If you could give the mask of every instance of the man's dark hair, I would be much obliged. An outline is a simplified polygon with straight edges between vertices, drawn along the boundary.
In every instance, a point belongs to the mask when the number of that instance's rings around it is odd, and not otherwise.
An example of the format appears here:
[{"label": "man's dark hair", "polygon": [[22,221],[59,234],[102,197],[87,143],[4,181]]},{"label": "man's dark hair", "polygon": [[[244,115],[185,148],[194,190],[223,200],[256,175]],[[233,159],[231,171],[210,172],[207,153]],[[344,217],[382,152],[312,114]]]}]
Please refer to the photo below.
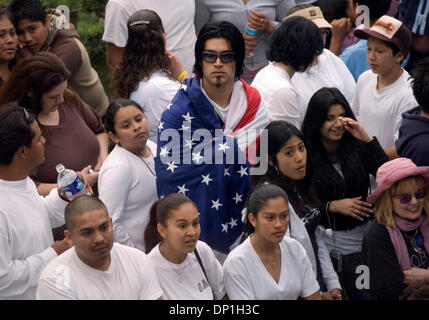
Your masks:
[{"label": "man's dark hair", "polygon": [[32,21],[39,21],[45,24],[46,17],[46,13],[44,8],[39,0],[12,0],[9,5],[8,9],[12,14],[14,18],[16,26],[20,20],[24,19],[28,19]]},{"label": "man's dark hair", "polygon": [[210,39],[217,38],[227,40],[231,46],[231,50],[235,52],[235,64],[236,62],[235,78],[239,79],[243,71],[245,48],[244,38],[240,32],[232,23],[225,21],[217,22],[205,24],[200,31],[195,46],[195,63],[193,69],[193,71],[198,77],[203,78],[202,61],[202,53],[205,48],[205,42]]},{"label": "man's dark hair", "polygon": [[411,86],[413,91],[414,96],[420,107],[423,112],[429,113],[429,58],[425,58],[415,64],[413,68],[410,73],[412,78],[411,82]]},{"label": "man's dark hair", "polygon": [[68,230],[71,231],[74,227],[73,217],[76,215],[81,215],[87,212],[95,210],[103,209],[106,211],[106,215],[108,216],[107,209],[105,205],[102,201],[95,197],[86,195],[83,195],[73,200],[66,206],[65,211],[65,223]]},{"label": "man's dark hair", "polygon": [[23,146],[30,147],[35,134],[30,125],[35,121],[33,116],[30,112],[19,106],[17,102],[11,102],[0,106],[0,165],[10,165],[16,152]]},{"label": "man's dark hair", "polygon": [[386,14],[389,9],[391,1],[392,0],[357,0],[353,2],[360,4],[358,5],[364,5],[368,7],[369,9],[370,19],[371,21],[375,21],[381,17],[382,16]]},{"label": "man's dark hair", "polygon": [[267,55],[268,60],[275,62],[280,62],[290,66],[299,72],[303,72],[311,65],[315,58],[323,52],[324,44],[321,34],[317,26],[311,21],[299,16],[287,18],[272,34],[272,40]]}]

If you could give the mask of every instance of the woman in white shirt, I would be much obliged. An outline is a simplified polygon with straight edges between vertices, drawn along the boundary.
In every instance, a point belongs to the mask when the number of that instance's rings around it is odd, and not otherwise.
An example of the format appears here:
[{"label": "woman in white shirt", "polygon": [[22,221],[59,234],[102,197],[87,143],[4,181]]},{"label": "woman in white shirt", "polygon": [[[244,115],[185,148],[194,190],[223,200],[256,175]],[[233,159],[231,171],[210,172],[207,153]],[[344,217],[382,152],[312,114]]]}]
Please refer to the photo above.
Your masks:
[{"label": "woman in white shirt", "polygon": [[117,99],[110,104],[105,115],[105,124],[109,137],[116,145],[104,162],[101,168],[98,180],[99,197],[106,205],[109,215],[113,219],[115,241],[145,251],[143,232],[149,220],[149,210],[153,202],[157,200],[156,179],[154,165],[154,158],[156,154],[156,144],[148,140],[149,128],[146,117],[138,103],[128,99]]},{"label": "woman in white shirt", "polygon": [[161,115],[164,110],[176,93],[180,86],[181,81],[185,78],[186,74],[179,60],[166,50],[166,37],[163,25],[160,17],[155,11],[144,9],[138,11],[131,15],[127,23],[128,31],[128,40],[125,49],[122,62],[116,72],[113,82],[118,91],[120,97],[128,98],[132,99],[141,105],[145,110],[150,129],[149,139],[155,143],[157,140],[157,131]]},{"label": "woman in white shirt", "polygon": [[150,221],[145,231],[146,251],[153,264],[159,282],[163,292],[163,298],[167,300],[209,300],[226,298],[223,282],[223,274],[221,265],[215,257],[211,248],[205,243],[198,240],[201,231],[199,221],[199,215],[195,203],[183,194],[173,193],[166,196],[152,205],[150,212]]},{"label": "woman in white shirt", "polygon": [[295,240],[289,237],[285,237],[289,222],[288,201],[287,195],[280,187],[270,184],[264,184],[255,188],[249,197],[247,208],[247,225],[250,236],[229,254],[223,265],[225,286],[228,297],[233,300],[295,300],[300,297],[307,300],[320,300],[321,296],[318,283],[312,270],[311,264],[303,246]]}]

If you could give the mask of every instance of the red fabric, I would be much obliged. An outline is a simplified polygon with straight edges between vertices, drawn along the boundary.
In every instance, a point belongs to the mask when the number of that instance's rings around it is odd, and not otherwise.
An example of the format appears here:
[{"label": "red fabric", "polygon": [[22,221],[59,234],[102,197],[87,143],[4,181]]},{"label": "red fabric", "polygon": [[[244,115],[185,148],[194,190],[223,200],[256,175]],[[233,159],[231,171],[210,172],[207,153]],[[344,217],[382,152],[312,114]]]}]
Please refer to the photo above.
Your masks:
[{"label": "red fabric", "polygon": [[243,85],[243,89],[245,90],[248,106],[246,111],[242,118],[234,129],[233,133],[235,134],[238,130],[242,128],[254,120],[258,111],[261,101],[261,97],[258,91],[253,87],[249,85],[243,80],[241,78],[240,82],[241,81]]}]

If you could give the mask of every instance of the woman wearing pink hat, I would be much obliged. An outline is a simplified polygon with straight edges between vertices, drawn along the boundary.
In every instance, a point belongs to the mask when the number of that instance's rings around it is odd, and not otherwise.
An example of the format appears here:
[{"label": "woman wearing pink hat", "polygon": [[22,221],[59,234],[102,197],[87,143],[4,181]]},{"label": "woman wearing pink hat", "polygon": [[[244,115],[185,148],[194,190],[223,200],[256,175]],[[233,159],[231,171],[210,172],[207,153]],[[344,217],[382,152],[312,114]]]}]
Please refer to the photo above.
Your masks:
[{"label": "woman wearing pink hat", "polygon": [[368,197],[368,201],[375,204],[375,214],[376,220],[369,227],[364,237],[362,248],[363,263],[369,267],[370,275],[370,292],[379,299],[398,299],[403,293],[406,286],[429,282],[429,197],[428,193],[429,185],[429,167],[418,167],[408,158],[397,158],[384,164],[378,169],[376,179],[378,188]]}]

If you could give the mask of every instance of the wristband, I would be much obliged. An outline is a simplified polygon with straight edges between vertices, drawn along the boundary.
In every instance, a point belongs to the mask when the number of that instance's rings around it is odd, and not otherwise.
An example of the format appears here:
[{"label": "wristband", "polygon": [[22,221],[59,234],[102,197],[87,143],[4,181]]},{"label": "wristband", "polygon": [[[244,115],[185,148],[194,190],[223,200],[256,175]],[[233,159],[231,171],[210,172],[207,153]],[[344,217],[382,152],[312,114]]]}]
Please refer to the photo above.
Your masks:
[{"label": "wristband", "polygon": [[182,82],[185,77],[187,74],[187,73],[188,72],[184,71],[178,76],[177,80],[180,82]]}]

